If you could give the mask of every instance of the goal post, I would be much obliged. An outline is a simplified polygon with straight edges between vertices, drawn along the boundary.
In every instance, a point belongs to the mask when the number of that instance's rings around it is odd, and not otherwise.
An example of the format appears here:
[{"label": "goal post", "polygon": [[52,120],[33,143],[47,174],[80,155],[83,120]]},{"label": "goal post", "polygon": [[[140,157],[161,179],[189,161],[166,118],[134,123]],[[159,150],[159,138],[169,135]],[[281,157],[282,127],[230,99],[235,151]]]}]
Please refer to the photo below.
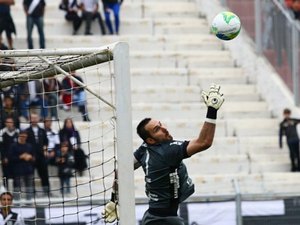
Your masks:
[{"label": "goal post", "polygon": [[[109,171],[103,167],[105,160],[104,158],[99,159],[100,163],[95,166],[91,166],[87,169],[87,173],[91,179],[89,183],[91,190],[87,190],[90,194],[88,201],[93,202],[100,201],[103,208],[105,201],[110,200],[106,197],[112,189],[112,182],[110,182],[111,186],[107,187],[105,179],[112,176],[117,170],[118,176],[118,183],[120,224],[125,225],[132,225],[136,223],[135,212],[134,177],[133,160],[132,127],[131,102],[130,74],[129,61],[129,47],[127,43],[123,42],[119,42],[97,48],[55,49],[44,49],[0,51],[0,90],[16,85],[29,83],[31,81],[42,81],[48,78],[54,78],[61,81],[64,77],[68,77],[78,86],[83,88],[87,94],[87,103],[92,108],[98,108],[94,114],[91,122],[87,122],[80,126],[89,129],[86,135],[88,139],[83,142],[90,152],[89,160],[97,161],[97,157],[103,155],[105,151],[115,151],[115,168]],[[73,201],[80,205],[81,197],[80,198],[81,184],[76,183],[80,177],[74,174],[74,190],[76,197],[70,199],[69,203]],[[103,182],[104,187],[100,190],[92,191],[97,188],[92,184],[96,179],[90,174],[98,173],[91,170],[98,170],[104,173],[97,184]],[[62,128],[62,123],[65,118],[73,115],[71,102],[71,111],[62,113],[62,117],[58,118],[58,129]],[[84,83],[71,75],[72,70],[84,74]],[[59,202],[59,197],[55,199],[37,199],[35,203],[46,201],[46,203]],[[110,122],[113,131],[106,131],[103,127]],[[97,85],[94,81],[95,76],[103,76],[107,73],[108,75],[100,79]],[[114,149],[103,147],[104,146],[111,146],[106,142],[113,142]],[[93,155],[95,151],[102,147],[101,151]],[[111,136],[113,140],[106,138],[107,133]],[[60,109],[60,103],[59,102],[54,107]],[[105,71],[99,67],[104,64]],[[101,142],[101,146],[94,146]],[[82,197],[82,201],[86,200],[86,197]],[[100,140],[95,140],[95,135]],[[98,194],[93,197],[93,192]],[[92,127],[98,127],[92,131]],[[74,116],[74,120],[76,123],[76,116]],[[116,134],[110,135],[111,132]],[[43,106],[48,110],[47,106]],[[92,114],[91,109],[89,114]],[[76,91],[72,89],[71,92]]]},{"label": "goal post", "polygon": [[[124,46],[119,45],[114,48],[114,54],[115,64],[114,69],[115,73],[120,75],[116,81],[116,93],[117,97],[116,100],[117,129],[117,133],[124,138],[117,140],[118,168],[118,176],[119,190],[120,217],[126,220],[125,224],[135,224],[135,216],[134,209],[126,206],[135,205],[134,188],[134,176],[133,172],[129,172],[127,175],[123,175],[129,171],[133,171],[133,159],[132,152],[133,148],[132,143],[132,133],[131,102],[131,97],[129,64],[129,49],[128,45]],[[128,149],[127,151],[123,151],[122,148]],[[131,191],[127,190],[131,187]]]}]

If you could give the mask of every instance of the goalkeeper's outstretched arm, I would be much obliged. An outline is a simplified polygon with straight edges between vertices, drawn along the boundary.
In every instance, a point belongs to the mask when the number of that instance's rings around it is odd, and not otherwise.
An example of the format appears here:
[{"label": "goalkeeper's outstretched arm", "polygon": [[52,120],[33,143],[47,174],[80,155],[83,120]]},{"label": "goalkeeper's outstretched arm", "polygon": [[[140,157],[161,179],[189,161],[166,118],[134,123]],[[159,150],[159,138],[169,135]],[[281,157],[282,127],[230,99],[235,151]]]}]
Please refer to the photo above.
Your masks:
[{"label": "goalkeeper's outstretched arm", "polygon": [[202,128],[198,137],[197,138],[190,141],[188,146],[187,147],[187,154],[190,156],[199,152],[203,151],[207,149],[212,145],[214,137],[216,125],[217,113],[218,110],[222,105],[224,101],[224,96],[220,92],[220,86],[218,85],[213,84],[210,88],[209,92],[207,93],[203,91],[202,93],[202,97],[204,101],[207,106],[207,111],[206,120]]}]

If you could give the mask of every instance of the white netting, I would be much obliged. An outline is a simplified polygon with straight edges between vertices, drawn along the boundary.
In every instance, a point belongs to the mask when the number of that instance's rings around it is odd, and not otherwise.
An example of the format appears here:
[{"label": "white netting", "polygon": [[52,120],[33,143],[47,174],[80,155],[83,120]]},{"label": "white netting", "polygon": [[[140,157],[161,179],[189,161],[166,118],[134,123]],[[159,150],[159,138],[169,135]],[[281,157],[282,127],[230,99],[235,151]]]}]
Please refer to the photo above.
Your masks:
[{"label": "white netting", "polygon": [[[16,183],[20,176],[28,180],[28,175],[15,175],[21,172],[16,170],[13,174],[7,172],[7,168],[3,168],[3,186],[14,194],[14,210],[22,215],[29,224],[102,224],[101,215],[101,209],[104,203],[109,200],[117,165],[116,149],[117,141],[116,123],[115,82],[113,54],[110,49],[105,48],[98,50],[85,49],[77,50],[49,50],[7,51],[0,52],[1,108],[1,137],[5,137],[5,121],[12,116],[14,122],[19,130],[27,129],[27,142],[31,142],[29,136],[29,130],[32,126],[33,116],[39,119],[38,127],[45,128],[44,120],[51,121],[51,127],[58,135],[48,132],[48,138],[49,144],[44,156],[38,156],[37,152],[42,149],[34,148],[36,161],[34,171],[34,188],[30,188],[23,181],[18,189]],[[2,156],[7,158],[10,168],[18,168],[18,162],[13,161],[12,153],[6,151],[2,146],[1,152]],[[45,185],[45,173],[42,175],[38,174],[38,167],[44,167],[40,164],[47,164],[49,179],[49,186]],[[60,144],[68,143],[70,157],[63,153],[63,146],[58,145],[54,148],[55,136],[60,139]],[[71,169],[70,188],[62,188],[61,179],[69,176],[69,166]],[[64,127],[65,120],[73,122],[75,130]],[[8,98],[13,100],[12,107],[6,102]],[[37,143],[42,143],[40,135],[36,140]],[[61,163],[69,160],[64,169]],[[85,156],[79,155],[81,148]],[[84,166],[84,162],[88,163],[86,168],[79,168]],[[8,140],[1,138],[2,144]],[[75,159],[72,164],[72,155]],[[9,142],[10,146],[15,145]],[[17,143],[17,138],[13,141]]]}]

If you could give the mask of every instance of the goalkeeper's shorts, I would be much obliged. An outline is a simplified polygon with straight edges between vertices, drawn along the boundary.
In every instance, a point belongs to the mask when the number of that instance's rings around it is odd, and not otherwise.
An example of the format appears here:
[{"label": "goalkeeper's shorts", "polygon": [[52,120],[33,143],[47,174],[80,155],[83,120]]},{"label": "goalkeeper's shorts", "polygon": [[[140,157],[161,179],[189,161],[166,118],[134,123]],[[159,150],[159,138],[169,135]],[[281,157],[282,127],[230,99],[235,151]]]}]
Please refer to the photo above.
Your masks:
[{"label": "goalkeeper's shorts", "polygon": [[184,225],[184,221],[181,217],[177,216],[170,216],[162,217],[153,215],[148,212],[148,209],[144,214],[142,221],[142,225],[178,225]]}]

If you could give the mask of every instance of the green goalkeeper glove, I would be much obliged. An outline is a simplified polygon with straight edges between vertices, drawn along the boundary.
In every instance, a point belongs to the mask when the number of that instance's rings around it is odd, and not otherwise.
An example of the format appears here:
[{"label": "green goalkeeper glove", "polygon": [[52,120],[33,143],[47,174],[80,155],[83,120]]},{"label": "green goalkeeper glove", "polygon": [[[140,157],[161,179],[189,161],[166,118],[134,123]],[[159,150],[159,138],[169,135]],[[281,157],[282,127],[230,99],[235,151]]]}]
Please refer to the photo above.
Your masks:
[{"label": "green goalkeeper glove", "polygon": [[225,100],[223,96],[224,95],[219,92],[220,90],[220,85],[212,84],[210,88],[208,93],[204,91],[202,91],[202,97],[205,103],[208,107],[211,107],[217,110],[220,108],[224,101]]},{"label": "green goalkeeper glove", "polygon": [[112,223],[116,220],[119,220],[119,215],[118,204],[112,201],[109,201],[105,206],[105,207],[102,213],[102,217],[106,223]]}]

